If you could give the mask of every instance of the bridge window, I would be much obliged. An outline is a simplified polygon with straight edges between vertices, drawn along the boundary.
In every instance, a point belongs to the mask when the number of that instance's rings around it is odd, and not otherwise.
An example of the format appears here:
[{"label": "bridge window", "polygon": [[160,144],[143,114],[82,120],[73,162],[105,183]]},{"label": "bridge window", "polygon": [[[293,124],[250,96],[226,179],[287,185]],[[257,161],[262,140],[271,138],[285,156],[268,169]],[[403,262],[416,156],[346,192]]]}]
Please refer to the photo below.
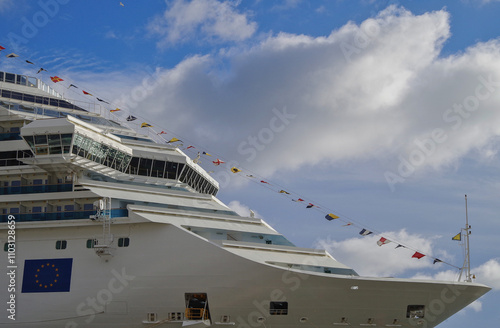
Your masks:
[{"label": "bridge window", "polygon": [[26,76],[21,75],[17,75],[16,79],[16,83],[18,84],[25,85],[27,84],[27,80]]},{"label": "bridge window", "polygon": [[77,134],[75,137],[72,153],[117,170],[123,172],[124,172],[130,162],[131,156],[119,150],[82,136]]},{"label": "bridge window", "polygon": [[59,154],[66,153],[70,152],[72,138],[72,134],[51,134],[47,135],[25,136],[24,135],[24,139],[28,144],[36,155]]},{"label": "bridge window", "polygon": [[5,82],[14,83],[15,83],[15,74],[9,73],[5,73]]}]

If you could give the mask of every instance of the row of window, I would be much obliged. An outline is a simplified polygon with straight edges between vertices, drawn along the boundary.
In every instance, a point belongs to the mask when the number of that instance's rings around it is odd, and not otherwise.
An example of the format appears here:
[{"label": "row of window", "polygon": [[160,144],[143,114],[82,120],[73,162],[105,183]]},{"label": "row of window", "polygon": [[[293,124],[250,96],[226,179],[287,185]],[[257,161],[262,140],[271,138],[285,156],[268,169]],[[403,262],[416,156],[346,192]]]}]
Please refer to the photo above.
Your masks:
[{"label": "row of window", "polygon": [[115,148],[105,145],[94,140],[75,133],[72,153],[77,155],[122,172],[125,172],[132,157],[130,155]]},{"label": "row of window", "polygon": [[144,176],[177,180],[187,184],[199,192],[214,195],[216,195],[218,189],[200,174],[190,167],[182,163],[150,159],[147,158],[133,157],[121,151],[75,133],[72,153],[125,173]]},{"label": "row of window", "polygon": [[[20,180],[6,180],[0,179],[0,195],[19,194],[35,193],[58,192],[65,192],[73,190],[72,176],[67,176],[63,178],[54,178],[50,181],[56,180],[56,183],[50,184],[47,176],[41,178],[28,175],[20,178]],[[11,177],[2,177],[8,179]]]},{"label": "row of window", "polygon": [[[128,154],[113,147],[108,146],[91,139],[78,134],[74,135],[73,149],[71,146],[73,134],[46,134],[48,135],[23,136],[35,155],[67,154],[71,152],[74,154],[122,172],[137,175],[177,180],[187,184],[198,192],[208,194],[215,195],[218,191],[217,187],[192,168],[182,163],[149,159],[147,158],[133,157]],[[21,153],[13,151],[0,153],[0,166],[20,165],[18,158],[29,157],[22,150]],[[7,158],[2,160],[2,155]]]},{"label": "row of window", "polygon": [[[74,212],[76,208],[74,204],[68,204],[64,205],[61,205],[50,207],[55,209],[57,213],[58,212]],[[52,213],[47,211],[47,207],[43,206],[29,206],[27,207],[23,207],[23,212],[26,212],[26,209],[30,210],[34,213]],[[15,207],[10,209],[4,208],[1,209],[1,214],[20,214],[20,207]],[[92,203],[88,203],[77,207],[85,211],[94,211],[94,207]]]},{"label": "row of window", "polygon": [[18,194],[35,193],[59,192],[72,191],[73,186],[70,182],[70,184],[55,184],[51,185],[47,184],[37,184],[25,186],[19,186],[21,185],[16,186],[14,185],[10,186],[6,186],[0,187],[0,195]]},{"label": "row of window", "polygon": [[[73,220],[88,219],[92,216],[96,214],[95,210],[72,211],[56,212],[42,212],[44,211],[29,213],[19,213],[19,208],[10,208],[10,215],[15,214],[17,222],[47,221],[58,220]],[[109,212],[112,218],[119,217],[128,217],[128,209],[113,209]],[[8,218],[9,214],[0,214],[0,222],[8,222]],[[38,207],[33,207],[32,209],[38,210]],[[43,210],[41,206],[39,210]]]},{"label": "row of window", "polygon": [[69,109],[78,110],[84,111],[84,110],[72,104],[65,100],[54,98],[42,96],[37,96],[30,94],[14,91],[2,89],[0,92],[1,97],[10,99],[14,99],[43,105],[47,105]]},{"label": "row of window", "polygon": [[72,139],[72,134],[48,134],[50,135],[45,135],[25,136],[23,137],[30,147],[35,155],[60,154],[64,153],[66,154],[70,152]]},{"label": "row of window", "polygon": [[0,82],[4,82],[22,85],[33,87],[37,88],[37,79],[33,77],[29,77],[24,75],[20,75],[12,73],[0,72]]},{"label": "row of window", "polygon": [[129,167],[127,171],[132,174],[146,176],[169,179],[177,179],[185,164],[179,163],[166,161],[156,160],[145,158],[133,157],[130,162]]},{"label": "row of window", "polygon": [[267,263],[283,267],[296,269],[305,271],[320,272],[324,273],[341,275],[356,276],[360,276],[353,269],[347,268],[326,267],[309,265],[301,264],[296,264],[281,262],[274,262],[268,261]]},{"label": "row of window", "polygon": [[[120,123],[97,116],[92,116],[72,113],[72,114],[51,109],[39,107],[28,106],[4,101],[0,101],[0,105],[8,109],[39,115],[47,116],[57,118],[63,118],[68,116],[72,116],[85,122],[93,124],[114,127],[121,127]],[[63,103],[63,100],[57,100],[58,103],[52,100],[48,104],[45,100],[42,104],[51,105],[63,108],[71,109],[86,112],[85,110],[69,103]],[[39,97],[23,94],[23,100],[33,102],[42,103],[39,101]],[[11,92],[11,94],[19,94],[15,92]],[[30,97],[35,97],[32,101]],[[4,94],[0,91],[0,95]],[[16,99],[15,97],[10,97]]]},{"label": "row of window", "polygon": [[[120,237],[122,238],[118,238],[118,247],[128,247],[130,244],[130,238],[126,237]],[[65,240],[57,240],[55,244],[55,249],[60,250],[66,249],[68,245],[67,241]],[[88,239],[86,242],[86,248],[93,248],[99,245],[97,239]],[[9,243],[6,242],[4,245],[4,251],[7,252],[9,248]]]},{"label": "row of window", "polygon": [[121,134],[114,133],[112,134],[122,139],[132,140],[146,142],[154,143],[154,141],[150,139],[134,136],[125,135]]},{"label": "row of window", "polygon": [[190,167],[188,165],[185,170],[181,174],[179,180],[184,183],[185,183],[194,188],[197,192],[203,193],[210,194],[215,196],[219,190],[200,174]]},{"label": "row of window", "polygon": [[47,84],[42,81],[37,79],[37,78],[24,75],[14,74],[15,73],[0,72],[0,81],[10,83],[31,87],[40,89],[52,95],[60,98],[62,96]]},{"label": "row of window", "polygon": [[22,140],[21,136],[20,135],[20,127],[12,127],[7,131],[1,132],[0,135],[0,141],[20,140]]},{"label": "row of window", "polygon": [[[5,187],[9,186],[17,186],[40,185],[48,185],[49,180],[48,175],[40,176],[36,176],[27,174],[23,176],[17,176],[22,180],[2,180],[5,178],[9,179],[12,176],[4,176],[0,177],[0,185]],[[71,184],[73,180],[73,175],[67,175],[63,177],[56,177],[52,180],[56,180],[56,184]]]},{"label": "row of window", "polygon": [[0,152],[0,166],[14,166],[25,165],[24,163],[19,160],[19,159],[32,157],[32,155],[30,151],[18,150],[16,151],[4,151]]}]

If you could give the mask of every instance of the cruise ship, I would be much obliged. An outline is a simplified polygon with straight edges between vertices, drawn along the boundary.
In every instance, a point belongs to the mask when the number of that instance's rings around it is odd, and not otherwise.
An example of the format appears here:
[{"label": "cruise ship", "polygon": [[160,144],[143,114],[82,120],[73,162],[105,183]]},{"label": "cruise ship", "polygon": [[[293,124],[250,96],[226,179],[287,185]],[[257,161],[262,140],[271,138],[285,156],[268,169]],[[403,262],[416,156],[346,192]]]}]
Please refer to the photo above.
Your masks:
[{"label": "cruise ship", "polygon": [[237,214],[216,197],[220,186],[199,164],[174,145],[156,140],[154,136],[112,118],[109,111],[94,104],[73,101],[63,97],[41,79],[0,71],[0,240],[4,246],[2,258],[5,273],[0,276],[3,303],[6,308],[0,318],[0,327],[94,327],[119,328],[180,327],[294,328],[303,327],[434,327],[489,291],[490,287],[472,282],[449,282],[360,276],[351,268],[339,262],[324,250],[297,247],[264,221],[249,214],[247,218]]}]

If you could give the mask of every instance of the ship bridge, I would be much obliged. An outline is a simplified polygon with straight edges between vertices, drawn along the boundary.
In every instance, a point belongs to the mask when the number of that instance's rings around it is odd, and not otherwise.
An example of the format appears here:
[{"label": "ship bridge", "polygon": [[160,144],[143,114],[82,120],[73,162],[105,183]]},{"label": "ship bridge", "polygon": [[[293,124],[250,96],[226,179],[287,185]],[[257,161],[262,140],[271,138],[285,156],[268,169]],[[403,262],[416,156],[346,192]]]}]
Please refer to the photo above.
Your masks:
[{"label": "ship bridge", "polygon": [[184,187],[200,193],[215,195],[218,190],[218,183],[199,166],[183,153],[173,146],[157,144],[146,138],[134,138],[127,135],[117,134],[102,127],[98,127],[71,116],[65,118],[37,120],[21,128],[21,136],[29,146],[33,156],[28,158],[24,158],[23,162],[41,167],[48,171],[66,170],[73,173],[92,175],[100,174],[114,179],[168,186]]},{"label": "ship bridge", "polygon": [[[205,194],[216,195],[219,188],[217,181],[179,149],[172,145],[155,142],[156,136],[139,134],[124,123],[119,123],[111,118],[112,114],[98,104],[81,102],[66,99],[47,84],[37,78],[12,73],[0,72],[0,114],[8,126],[4,128],[0,127],[1,139],[8,148],[17,151],[5,153],[6,163],[24,164],[33,168],[37,167],[49,172],[82,175],[86,175],[94,179],[110,178],[115,180],[181,188]],[[29,168],[18,166],[17,173],[21,174]]]}]

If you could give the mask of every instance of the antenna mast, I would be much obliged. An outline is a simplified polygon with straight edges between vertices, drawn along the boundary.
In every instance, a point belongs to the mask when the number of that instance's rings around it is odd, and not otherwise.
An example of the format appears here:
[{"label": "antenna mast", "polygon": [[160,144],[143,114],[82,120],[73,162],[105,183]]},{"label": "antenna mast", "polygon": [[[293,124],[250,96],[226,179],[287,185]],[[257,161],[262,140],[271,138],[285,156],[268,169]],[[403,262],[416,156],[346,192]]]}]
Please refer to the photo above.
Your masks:
[{"label": "antenna mast", "polygon": [[466,232],[465,233],[465,244],[464,242],[465,253],[464,264],[460,272],[459,281],[461,280],[462,274],[465,269],[465,281],[468,282],[472,282],[472,277],[470,269],[471,268],[470,257],[470,249],[469,238],[471,226],[469,225],[468,218],[467,199],[467,195],[465,195],[466,222],[465,229],[461,229]]}]

